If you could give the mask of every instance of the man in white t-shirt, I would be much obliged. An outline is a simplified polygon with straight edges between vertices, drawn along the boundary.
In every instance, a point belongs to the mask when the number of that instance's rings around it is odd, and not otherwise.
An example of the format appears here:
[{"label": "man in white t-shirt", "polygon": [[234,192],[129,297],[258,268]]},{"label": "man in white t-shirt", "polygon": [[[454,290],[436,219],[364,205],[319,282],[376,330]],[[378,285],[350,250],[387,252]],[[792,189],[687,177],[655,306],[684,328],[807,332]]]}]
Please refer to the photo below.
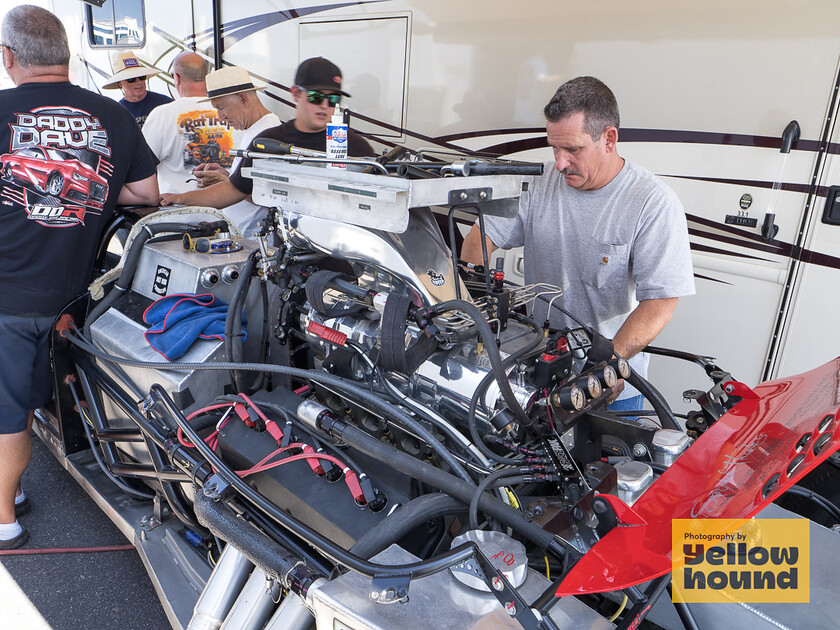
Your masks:
[{"label": "man in white t-shirt", "polygon": [[206,105],[207,92],[205,83],[208,67],[207,61],[195,52],[185,51],[178,55],[173,64],[173,79],[180,98],[171,103],[157,107],[149,115],[143,128],[144,137],[160,162],[158,166],[158,179],[161,192],[180,193],[198,189],[198,181],[192,170],[201,165],[213,164],[228,169],[232,163],[232,158],[229,154],[235,143],[234,131],[228,121],[222,121],[215,109]]}]

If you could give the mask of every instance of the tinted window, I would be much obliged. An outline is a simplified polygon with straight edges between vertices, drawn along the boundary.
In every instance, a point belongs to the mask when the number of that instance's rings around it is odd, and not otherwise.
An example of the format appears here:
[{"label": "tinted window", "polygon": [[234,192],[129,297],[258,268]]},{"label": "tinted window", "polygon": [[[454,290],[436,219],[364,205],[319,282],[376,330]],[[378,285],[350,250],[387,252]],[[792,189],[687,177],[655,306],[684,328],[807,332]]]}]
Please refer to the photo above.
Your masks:
[{"label": "tinted window", "polygon": [[138,48],[145,44],[145,21],[143,0],[105,0],[101,7],[87,5],[86,10],[90,46]]}]

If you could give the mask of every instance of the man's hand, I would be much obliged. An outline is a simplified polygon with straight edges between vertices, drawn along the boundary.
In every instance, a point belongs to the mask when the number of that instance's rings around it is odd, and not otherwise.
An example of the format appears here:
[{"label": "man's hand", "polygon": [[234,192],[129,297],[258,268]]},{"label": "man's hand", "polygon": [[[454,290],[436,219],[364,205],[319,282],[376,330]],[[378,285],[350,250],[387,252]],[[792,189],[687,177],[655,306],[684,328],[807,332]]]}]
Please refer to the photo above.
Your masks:
[{"label": "man's hand", "polygon": [[229,172],[218,164],[214,163],[203,163],[195,167],[192,171],[196,178],[198,188],[205,188],[214,184],[227,180],[229,177]]},{"label": "man's hand", "polygon": [[159,206],[180,205],[184,205],[181,199],[182,195],[169,193],[165,193],[160,195]]},{"label": "man's hand", "polygon": [[619,378],[616,382],[612,389],[612,392],[605,402],[608,404],[610,404],[616,400],[623,390],[625,385],[624,380]]}]

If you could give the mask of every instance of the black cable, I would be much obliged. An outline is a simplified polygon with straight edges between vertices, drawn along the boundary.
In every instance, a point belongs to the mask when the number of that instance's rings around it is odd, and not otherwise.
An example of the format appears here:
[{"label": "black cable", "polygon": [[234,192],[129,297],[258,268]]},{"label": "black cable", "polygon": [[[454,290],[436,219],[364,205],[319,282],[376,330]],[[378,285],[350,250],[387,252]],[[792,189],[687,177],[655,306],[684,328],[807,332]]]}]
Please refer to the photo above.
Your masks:
[{"label": "black cable", "polygon": [[[345,344],[364,358],[384,387],[383,393],[389,397],[396,404],[403,404],[432,424],[446,434],[454,445],[458,446],[463,453],[481,468],[486,470],[483,462],[477,459],[471,449],[465,448],[459,439],[461,435],[456,433],[454,427],[448,424],[441,424],[432,414],[427,412],[423,405],[406,403],[389,390],[388,384],[397,389],[395,385],[389,382],[369,356],[366,348],[354,340],[348,339]],[[408,396],[403,396],[406,400],[410,400]]]},{"label": "black cable", "polygon": [[494,487],[497,482],[505,482],[501,485],[512,485],[517,483],[521,483],[533,477],[534,473],[529,467],[520,467],[517,469],[508,469],[498,470],[490,474],[480,483],[471,500],[469,506],[469,524],[472,529],[479,529],[478,516],[478,504],[483,493],[489,488]]},{"label": "black cable", "polygon": [[461,512],[465,509],[464,503],[449,495],[441,492],[436,492],[418,497],[401,506],[382,520],[358,539],[349,551],[364,558],[370,558],[398,541],[413,530],[427,521],[446,515]]},{"label": "black cable", "polygon": [[531,420],[522,408],[513,394],[499,350],[496,345],[496,338],[484,316],[481,310],[471,303],[461,300],[449,300],[430,307],[432,312],[439,313],[451,310],[458,310],[466,313],[472,318],[475,326],[484,343],[487,355],[491,365],[492,372],[495,376],[501,395],[511,412],[520,423],[524,425],[531,424]]},{"label": "black cable", "polygon": [[[172,419],[199,451],[212,465],[223,482],[229,484],[237,492],[270,517],[323,552],[338,563],[369,577],[400,577],[421,578],[447,569],[454,564],[473,558],[478,547],[473,543],[466,543],[430,560],[400,565],[384,565],[370,562],[357,557],[279,508],[243,481],[195,432],[161,386],[156,384],[150,388],[150,396],[167,410]],[[455,480],[460,481],[444,472],[437,471]]]},{"label": "black cable", "polygon": [[784,491],[787,493],[806,498],[810,500],[824,510],[833,518],[835,523],[840,523],[840,507],[814,491],[798,485],[794,485]]},{"label": "black cable", "polygon": [[[495,375],[490,372],[481,381],[472,396],[468,413],[468,427],[473,442],[485,456],[499,463],[514,465],[521,465],[521,461],[515,458],[499,455],[490,450],[484,443],[476,425],[476,411],[479,400],[483,398],[484,393]],[[513,363],[537,348],[544,340],[542,328],[533,319],[520,315],[523,321],[532,326],[536,333],[534,341],[520,351],[509,356],[503,363],[506,369],[508,365]]]},{"label": "black cable", "polygon": [[[240,275],[235,286],[233,295],[225,319],[224,349],[226,358],[232,362],[241,362],[243,357],[242,334],[242,312],[247,292],[251,282],[252,276],[259,250],[254,250],[248,256],[240,271]],[[238,391],[244,391],[245,387],[244,378],[234,369],[231,373],[231,380]]]}]

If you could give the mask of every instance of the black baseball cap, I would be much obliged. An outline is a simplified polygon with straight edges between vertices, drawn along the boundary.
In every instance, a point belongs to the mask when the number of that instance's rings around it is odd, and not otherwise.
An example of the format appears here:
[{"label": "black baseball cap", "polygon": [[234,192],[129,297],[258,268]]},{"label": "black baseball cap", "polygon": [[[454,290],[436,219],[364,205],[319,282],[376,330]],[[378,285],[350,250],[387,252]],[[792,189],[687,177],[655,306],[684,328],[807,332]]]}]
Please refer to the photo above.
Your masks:
[{"label": "black baseball cap", "polygon": [[342,74],[339,68],[332,62],[322,57],[317,57],[305,60],[299,66],[296,72],[295,79],[295,84],[308,90],[331,90],[348,97],[351,96],[341,89]]}]

